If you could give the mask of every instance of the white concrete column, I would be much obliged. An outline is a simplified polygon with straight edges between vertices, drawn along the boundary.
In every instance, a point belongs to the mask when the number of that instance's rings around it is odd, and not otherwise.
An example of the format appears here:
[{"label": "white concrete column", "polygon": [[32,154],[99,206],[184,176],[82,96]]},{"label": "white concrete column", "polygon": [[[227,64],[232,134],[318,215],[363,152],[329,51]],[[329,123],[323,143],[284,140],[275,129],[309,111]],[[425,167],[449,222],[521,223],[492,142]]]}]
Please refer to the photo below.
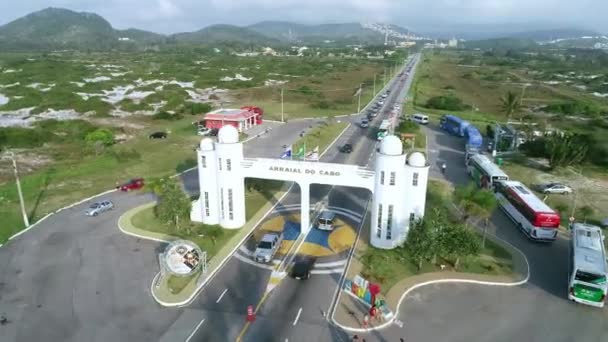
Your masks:
[{"label": "white concrete column", "polygon": [[310,228],[310,184],[306,183],[300,183],[301,203],[301,234],[307,234]]}]

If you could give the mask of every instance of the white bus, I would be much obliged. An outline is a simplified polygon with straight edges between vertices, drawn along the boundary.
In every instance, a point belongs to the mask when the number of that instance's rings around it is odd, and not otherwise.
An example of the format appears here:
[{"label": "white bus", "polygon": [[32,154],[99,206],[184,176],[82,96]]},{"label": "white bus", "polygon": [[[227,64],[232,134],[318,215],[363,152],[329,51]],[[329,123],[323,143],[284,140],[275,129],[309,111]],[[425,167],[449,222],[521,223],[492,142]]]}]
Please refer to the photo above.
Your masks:
[{"label": "white bus", "polygon": [[606,257],[602,232],[599,227],[582,223],[572,223],[571,228],[570,257],[569,274],[569,287],[568,298],[576,302],[597,307],[603,307],[608,289],[607,281],[608,271],[606,263]]},{"label": "white bus", "polygon": [[496,191],[495,195],[502,209],[512,220],[529,238],[539,241],[552,241],[556,240],[558,228],[560,224],[560,215],[548,206],[521,183],[516,181],[504,181],[502,182],[497,182],[495,187]]},{"label": "white bus", "polygon": [[496,182],[504,181],[508,181],[509,179],[508,175],[504,172],[486,156],[481,154],[475,154],[470,157],[467,162],[467,172],[479,187],[484,188],[491,188],[495,186]]},{"label": "white bus", "polygon": [[391,124],[389,120],[383,120],[380,125],[378,129],[377,138],[378,141],[380,141],[388,134],[388,130],[390,129]]}]

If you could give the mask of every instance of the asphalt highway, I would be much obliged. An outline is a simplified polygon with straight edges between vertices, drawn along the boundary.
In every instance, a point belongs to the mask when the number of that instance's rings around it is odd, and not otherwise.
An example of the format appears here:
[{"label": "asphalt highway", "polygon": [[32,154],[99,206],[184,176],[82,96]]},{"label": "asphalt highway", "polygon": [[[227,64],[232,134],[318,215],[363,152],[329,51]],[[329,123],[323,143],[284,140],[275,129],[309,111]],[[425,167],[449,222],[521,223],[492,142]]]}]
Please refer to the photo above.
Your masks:
[{"label": "asphalt highway", "polygon": [[[248,305],[258,305],[264,294],[270,275],[270,271],[241,261],[233,257],[201,294],[191,307],[199,307],[204,312],[200,318],[206,320],[192,336],[190,341],[233,341],[242,334],[242,341],[346,341],[349,335],[328,322],[324,315],[329,311],[341,273],[314,275],[305,282],[287,278],[266,297],[256,315],[256,321],[243,330],[246,320],[246,310]],[[327,162],[363,165],[373,165],[373,158],[376,148],[375,130],[371,128],[366,129],[360,128],[357,124],[364,116],[361,115],[339,118],[353,123],[321,160]],[[362,189],[317,185],[311,187],[311,206],[327,195],[329,205],[344,208],[364,215],[370,195],[369,191]],[[390,111],[395,101],[402,100],[411,81],[406,83],[395,79],[391,86],[391,94],[387,99],[382,113],[373,120],[372,125],[377,127],[379,123]],[[284,206],[300,203],[300,195],[297,186],[279,203]],[[354,151],[349,154],[339,153],[338,148],[346,143],[351,143]],[[226,293],[219,303],[215,303],[225,289]],[[224,303],[229,293],[233,297]]]}]

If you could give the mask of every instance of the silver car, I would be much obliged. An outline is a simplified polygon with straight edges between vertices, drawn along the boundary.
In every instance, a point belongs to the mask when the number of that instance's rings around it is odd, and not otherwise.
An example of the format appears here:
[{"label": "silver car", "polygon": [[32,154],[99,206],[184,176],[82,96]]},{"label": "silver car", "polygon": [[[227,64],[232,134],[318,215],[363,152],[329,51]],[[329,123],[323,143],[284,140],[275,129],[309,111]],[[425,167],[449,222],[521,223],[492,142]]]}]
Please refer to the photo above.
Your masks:
[{"label": "silver car", "polygon": [[545,194],[569,194],[573,192],[572,188],[569,187],[563,184],[557,183],[551,183],[547,184],[541,185],[542,192]]},{"label": "silver car", "polygon": [[266,263],[270,263],[273,259],[281,244],[283,240],[283,236],[282,232],[278,233],[269,233],[264,235],[258,244],[256,249],[253,255],[253,259],[258,262]]},{"label": "silver car", "polygon": [[91,205],[86,211],[85,214],[88,216],[97,216],[102,213],[106,211],[114,209],[113,208],[113,204],[111,201],[105,200],[107,201],[96,202]]}]

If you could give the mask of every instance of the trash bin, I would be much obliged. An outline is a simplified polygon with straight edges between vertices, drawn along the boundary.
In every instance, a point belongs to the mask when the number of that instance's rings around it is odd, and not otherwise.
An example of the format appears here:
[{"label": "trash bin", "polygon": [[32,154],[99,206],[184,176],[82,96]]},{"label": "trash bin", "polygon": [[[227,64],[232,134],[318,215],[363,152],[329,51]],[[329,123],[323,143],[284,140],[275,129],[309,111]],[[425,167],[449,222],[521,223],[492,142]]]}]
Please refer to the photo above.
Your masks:
[{"label": "trash bin", "polygon": [[495,160],[495,161],[498,166],[502,166],[503,162],[503,158],[497,157]]}]

